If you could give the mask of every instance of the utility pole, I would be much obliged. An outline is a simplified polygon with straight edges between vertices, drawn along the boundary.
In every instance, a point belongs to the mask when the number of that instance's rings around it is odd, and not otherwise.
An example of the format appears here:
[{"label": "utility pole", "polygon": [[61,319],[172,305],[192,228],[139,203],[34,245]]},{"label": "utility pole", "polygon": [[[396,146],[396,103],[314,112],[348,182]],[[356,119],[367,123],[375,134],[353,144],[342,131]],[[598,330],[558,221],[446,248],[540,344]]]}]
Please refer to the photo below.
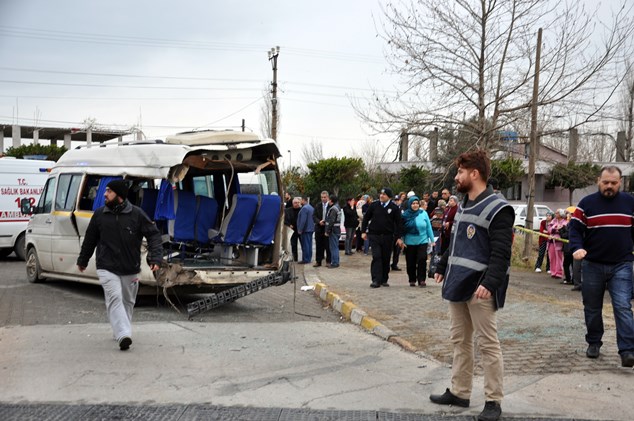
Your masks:
[{"label": "utility pole", "polygon": [[[538,28],[537,42],[533,94],[531,106],[531,119],[530,146],[528,176],[528,201],[527,208],[526,229],[533,230],[533,221],[535,198],[535,170],[537,155],[538,140],[537,127],[538,96],[539,88],[540,60],[541,55],[542,33],[542,28]],[[523,254],[523,259],[528,260],[532,244],[532,233],[526,233]]]},{"label": "utility pole", "polygon": [[277,122],[278,118],[277,113],[277,61],[281,47],[277,46],[270,49],[268,53],[268,57],[270,62],[271,62],[273,73],[272,89],[271,91],[272,95],[271,100],[271,115],[272,120],[271,123],[271,137],[275,140],[277,140]]}]

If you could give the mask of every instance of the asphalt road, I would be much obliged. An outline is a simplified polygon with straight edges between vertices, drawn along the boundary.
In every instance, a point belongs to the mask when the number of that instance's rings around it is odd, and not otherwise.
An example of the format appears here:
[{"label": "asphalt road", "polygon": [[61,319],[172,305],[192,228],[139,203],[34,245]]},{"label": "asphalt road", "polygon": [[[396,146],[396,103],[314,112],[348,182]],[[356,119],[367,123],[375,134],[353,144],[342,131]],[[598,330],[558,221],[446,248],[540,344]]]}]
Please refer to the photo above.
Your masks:
[{"label": "asphalt road", "polygon": [[[27,326],[45,324],[68,324],[107,323],[102,289],[100,286],[59,280],[50,280],[37,284],[31,284],[26,281],[25,270],[25,263],[12,257],[0,260],[0,326]],[[301,292],[300,287],[303,283],[300,278],[298,284],[290,283],[277,287],[271,287],[215,309],[195,316],[193,321],[206,322],[242,322],[339,321],[339,316],[321,305],[310,292]],[[135,310],[134,321],[187,321],[186,304],[202,296],[195,295],[171,296],[172,301],[180,313],[169,305],[162,295],[139,296]]]}]

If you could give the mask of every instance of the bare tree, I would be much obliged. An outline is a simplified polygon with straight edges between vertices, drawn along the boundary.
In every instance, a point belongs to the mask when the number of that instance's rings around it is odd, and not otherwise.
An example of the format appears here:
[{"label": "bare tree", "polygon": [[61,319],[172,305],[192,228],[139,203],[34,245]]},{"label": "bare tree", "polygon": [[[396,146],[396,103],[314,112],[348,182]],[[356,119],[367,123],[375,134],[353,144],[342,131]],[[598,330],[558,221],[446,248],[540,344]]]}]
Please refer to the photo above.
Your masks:
[{"label": "bare tree", "polygon": [[372,175],[378,170],[379,163],[386,161],[387,155],[389,148],[386,149],[384,145],[379,142],[366,142],[358,146],[358,148],[352,147],[350,151],[352,157],[360,158],[363,162],[367,172]]},{"label": "bare tree", "polygon": [[302,145],[301,157],[306,165],[310,163],[319,161],[324,159],[322,143],[317,140],[314,137],[311,141]]},{"label": "bare tree", "polygon": [[634,139],[634,68],[630,67],[629,72],[625,81],[623,88],[621,102],[621,109],[622,119],[620,123],[620,130],[625,132],[626,140],[626,159],[631,160],[634,154],[632,154],[632,142]]},{"label": "bare tree", "polygon": [[391,48],[390,69],[403,78],[405,88],[394,98],[376,94],[366,104],[356,103],[355,108],[362,119],[377,132],[399,131],[402,126],[428,131],[433,125],[443,128],[460,126],[464,136],[468,136],[472,146],[494,150],[500,129],[512,130],[526,125],[531,104],[537,28],[544,28],[538,101],[541,115],[566,115],[574,127],[597,118],[598,111],[604,108],[624,76],[624,58],[628,55],[634,27],[631,1],[624,0],[621,8],[612,14],[610,22],[598,22],[596,11],[587,11],[577,2],[561,2],[557,0],[403,0],[385,5],[382,36]]},{"label": "bare tree", "polygon": [[[273,119],[272,114],[272,93],[270,88],[267,83],[267,86],[263,90],[263,103],[261,108],[260,125],[260,130],[263,137],[268,138],[272,138],[272,123]],[[277,127],[278,133],[280,128],[280,108],[279,99],[278,97],[277,110]]]}]

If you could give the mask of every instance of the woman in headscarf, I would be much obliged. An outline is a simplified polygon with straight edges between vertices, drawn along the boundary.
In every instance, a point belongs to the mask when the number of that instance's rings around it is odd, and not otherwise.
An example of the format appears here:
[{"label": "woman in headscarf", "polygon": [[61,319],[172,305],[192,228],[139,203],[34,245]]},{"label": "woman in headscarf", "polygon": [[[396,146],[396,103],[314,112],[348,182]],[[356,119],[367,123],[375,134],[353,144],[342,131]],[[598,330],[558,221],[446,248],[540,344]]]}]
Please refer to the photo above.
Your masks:
[{"label": "woman in headscarf", "polygon": [[550,261],[550,273],[553,278],[561,279],[563,276],[563,243],[555,239],[561,238],[560,231],[567,223],[565,211],[562,209],[558,209],[555,213],[555,217],[548,225],[548,234],[553,238],[549,240],[548,250]]},{"label": "woman in headscarf", "polygon": [[406,266],[410,286],[415,287],[417,283],[421,288],[426,286],[425,280],[427,273],[427,252],[429,244],[434,245],[434,237],[429,216],[421,207],[419,198],[416,196],[409,197],[407,208],[402,214],[404,230],[403,241],[405,245]]}]

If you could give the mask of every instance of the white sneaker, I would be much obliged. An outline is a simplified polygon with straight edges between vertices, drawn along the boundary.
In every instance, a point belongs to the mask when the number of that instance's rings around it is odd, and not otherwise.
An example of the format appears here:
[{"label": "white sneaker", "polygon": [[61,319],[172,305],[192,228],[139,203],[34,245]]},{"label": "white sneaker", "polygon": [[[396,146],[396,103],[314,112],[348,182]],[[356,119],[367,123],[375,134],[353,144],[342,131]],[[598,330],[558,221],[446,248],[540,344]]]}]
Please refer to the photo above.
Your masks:
[{"label": "white sneaker", "polygon": [[535,272],[537,273],[541,273],[542,272],[541,268],[535,268]]}]

